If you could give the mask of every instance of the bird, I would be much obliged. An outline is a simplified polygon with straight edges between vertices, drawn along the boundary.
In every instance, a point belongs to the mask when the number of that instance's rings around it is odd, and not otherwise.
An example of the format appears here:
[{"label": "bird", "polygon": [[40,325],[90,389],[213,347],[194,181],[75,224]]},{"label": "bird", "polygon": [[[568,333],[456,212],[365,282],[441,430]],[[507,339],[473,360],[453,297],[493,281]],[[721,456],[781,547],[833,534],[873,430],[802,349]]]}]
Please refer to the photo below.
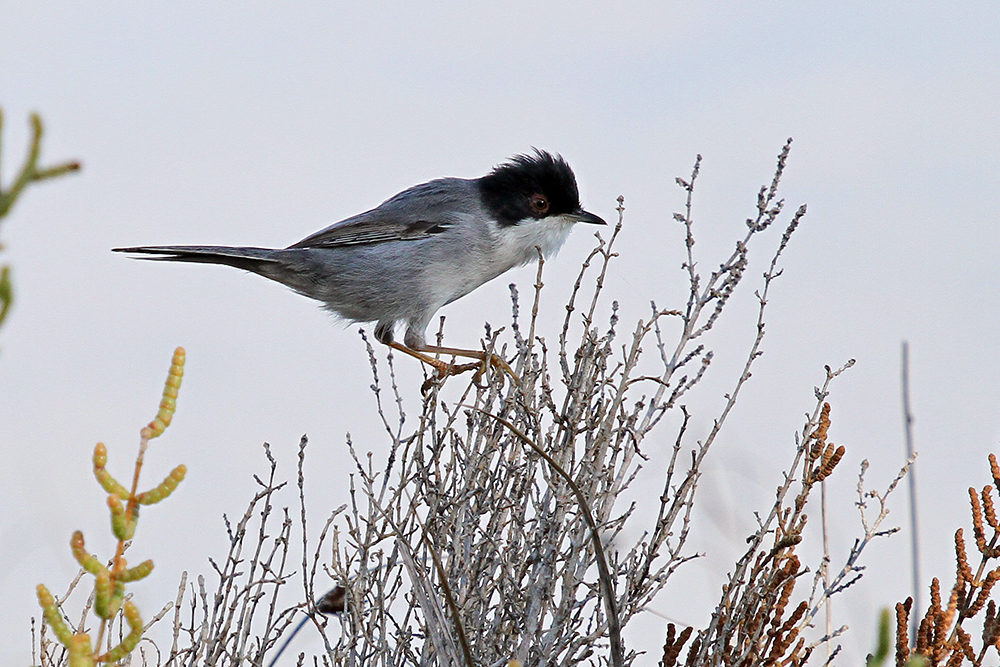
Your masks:
[{"label": "bird", "polygon": [[[557,253],[576,223],[607,224],[601,217],[582,209],[575,174],[563,157],[537,148],[499,163],[481,178],[440,178],[405,189],[371,210],[339,221],[283,249],[190,245],[115,247],[114,252],[128,253],[142,259],[227,265],[269,278],[323,304],[324,309],[352,322],[375,322],[375,340],[432,366],[440,379],[492,363],[513,375],[506,363],[481,351],[428,345],[425,330],[438,310],[509,270]],[[479,359],[478,363],[455,365],[433,355]],[[402,344],[394,338],[398,325],[405,325]]]}]

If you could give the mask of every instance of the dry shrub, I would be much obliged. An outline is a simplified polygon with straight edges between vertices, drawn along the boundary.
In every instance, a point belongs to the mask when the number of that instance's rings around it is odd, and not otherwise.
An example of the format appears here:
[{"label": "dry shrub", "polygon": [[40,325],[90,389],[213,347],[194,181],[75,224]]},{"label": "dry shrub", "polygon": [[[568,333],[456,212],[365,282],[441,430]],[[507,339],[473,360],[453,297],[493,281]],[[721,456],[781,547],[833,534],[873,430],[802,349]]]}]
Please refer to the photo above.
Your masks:
[{"label": "dry shrub", "polygon": [[[769,265],[756,288],[756,335],[707,435],[694,442],[686,431],[691,417],[683,401],[713,363],[709,336],[746,274],[748,261],[784,210],[777,193],[789,148],[783,146],[772,181],[760,189],[754,211],[731,254],[707,277],[697,270],[692,203],[700,156],[690,179],[676,179],[686,196],[685,211],[674,216],[684,229],[688,299],[681,309],[652,309],[623,335],[616,302],[608,304],[603,287],[625,211],[619,198],[619,220],[608,239],[601,239],[580,270],[554,342],[542,334],[538,317],[543,271],[541,261],[527,317],[512,285],[513,318],[508,329],[487,332],[483,349],[505,355],[520,381],[514,383],[492,368],[463,386],[461,378],[430,384],[413,422],[405,414],[390,355],[385,366],[369,345],[377,409],[392,445],[386,462],[377,463],[348,446],[356,468],[350,479],[350,504],[330,515],[315,544],[309,543],[304,500],[305,438],[299,459],[299,519],[286,508],[280,520],[271,506],[280,487],[272,470],[243,519],[230,531],[231,551],[217,568],[219,589],[209,595],[203,577],[185,605],[178,596],[174,640],[166,664],[205,665],[263,664],[298,615],[322,633],[327,651],[311,660],[324,665],[522,665],[632,664],[638,656],[621,642],[621,629],[644,610],[683,564],[697,556],[687,544],[702,465],[760,357],[768,290],[779,275],[778,261],[806,212],[804,206],[787,218],[782,235],[772,240]],[[795,585],[807,571],[794,551],[802,537],[808,495],[833,472],[845,450],[829,443],[829,384],[841,371],[828,369],[776,496],[725,587],[709,626],[701,630],[668,628],[661,664],[712,665],[803,664],[824,637],[807,642],[803,634],[831,596],[857,581],[860,551],[881,532],[886,495],[859,490],[865,532],[835,575],[826,560],[816,568],[810,594],[796,595]],[[656,475],[663,493],[640,508],[620,500],[639,475]],[[303,584],[298,603],[283,607],[279,594],[294,577]],[[293,567],[289,553],[294,523],[300,524],[302,561]],[[314,589],[320,568],[336,584],[325,597]],[[863,511],[868,498],[879,499],[879,516],[869,523]],[[636,526],[642,537],[629,545],[624,527]],[[647,441],[656,427],[677,429],[672,434]],[[843,631],[827,629],[825,640]]]},{"label": "dry shrub", "polygon": [[[989,460],[995,486],[988,485],[979,490],[969,487],[973,534],[980,560],[974,573],[970,564],[963,531],[960,527],[954,535],[957,571],[947,602],[943,603],[939,578],[933,578],[930,588],[930,604],[918,623],[914,643],[910,646],[908,629],[913,603],[912,597],[896,605],[896,665],[901,667],[916,657],[923,658],[927,665],[957,667],[966,664],[981,666],[991,646],[1000,654],[1000,622],[995,601],[991,597],[993,588],[1000,578],[1000,564],[991,562],[1000,559],[1000,523],[996,514],[994,496],[1000,487],[1000,470],[995,455],[991,454]],[[986,613],[976,630],[970,630],[967,623],[985,609]]]}]

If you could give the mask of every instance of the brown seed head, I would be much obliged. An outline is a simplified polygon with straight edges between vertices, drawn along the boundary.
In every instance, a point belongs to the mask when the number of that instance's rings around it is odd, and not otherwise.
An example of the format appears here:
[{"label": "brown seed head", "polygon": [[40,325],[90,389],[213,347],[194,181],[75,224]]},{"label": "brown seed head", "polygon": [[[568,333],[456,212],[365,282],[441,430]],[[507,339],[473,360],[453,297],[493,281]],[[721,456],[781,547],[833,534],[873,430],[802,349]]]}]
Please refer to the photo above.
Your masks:
[{"label": "brown seed head", "polygon": [[913,602],[913,597],[908,597],[905,602],[896,604],[896,643],[895,647],[896,651],[896,667],[904,667],[909,657],[908,625],[910,612]]},{"label": "brown seed head", "polygon": [[967,582],[971,584],[974,578],[972,571],[967,559],[967,553],[963,535],[963,531],[960,527],[956,532],[955,537],[955,542],[957,569],[957,575],[960,580]]},{"label": "brown seed head", "polygon": [[1000,525],[997,518],[992,497],[993,486],[989,486],[984,487],[981,494],[983,503],[984,512],[987,524],[991,526],[995,530],[1000,529]]},{"label": "brown seed head", "polygon": [[985,578],[975,600],[971,606],[962,614],[964,618],[970,618],[974,616],[983,609],[990,597],[991,591],[998,580],[1000,580],[1000,566],[998,568],[990,571]]},{"label": "brown seed head", "polygon": [[993,453],[988,456],[990,463],[992,476],[994,480],[995,486],[996,488],[1000,489],[1000,466],[998,466],[997,458]]}]

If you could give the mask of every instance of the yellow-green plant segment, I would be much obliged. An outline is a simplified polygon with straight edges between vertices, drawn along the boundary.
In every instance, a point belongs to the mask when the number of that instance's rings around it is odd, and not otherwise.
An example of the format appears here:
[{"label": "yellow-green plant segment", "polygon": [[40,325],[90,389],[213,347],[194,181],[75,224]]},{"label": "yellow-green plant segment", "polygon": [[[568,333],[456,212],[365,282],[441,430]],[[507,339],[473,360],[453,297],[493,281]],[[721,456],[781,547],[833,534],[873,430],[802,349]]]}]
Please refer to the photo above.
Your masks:
[{"label": "yellow-green plant segment", "polygon": [[1,326],[13,304],[13,288],[10,276],[10,267],[6,265],[0,268],[0,324]]},{"label": "yellow-green plant segment", "polygon": [[117,580],[121,582],[130,582],[137,581],[149,575],[152,571],[154,567],[154,563],[151,559],[147,559],[138,565],[130,568],[126,568],[116,574]]},{"label": "yellow-green plant segment", "polygon": [[[43,133],[42,121],[38,114],[32,114],[30,118],[32,129],[32,138],[27,158],[10,187],[5,190],[0,182],[0,219],[7,215],[24,189],[29,183],[48,179],[79,170],[80,166],[79,161],[67,162],[53,167],[41,168],[38,165],[41,149],[41,140]],[[0,326],[9,312],[14,300],[10,266],[1,266],[0,271]],[[2,110],[0,110],[0,135],[2,135],[3,117]]]},{"label": "yellow-green plant segment", "polygon": [[37,586],[38,598],[47,623],[51,626],[57,639],[69,651],[69,667],[94,667],[99,664],[115,663],[127,657],[143,637],[143,624],[138,608],[126,598],[126,584],[145,578],[154,568],[153,560],[146,560],[133,567],[128,567],[124,557],[125,543],[134,538],[139,516],[139,506],[158,503],[170,495],[186,475],[186,466],[179,465],[158,485],[139,494],[136,490],[146,448],[149,440],[162,434],[172,420],[183,373],[185,353],[183,348],[176,348],[156,418],[142,429],[139,452],[135,460],[131,492],[107,471],[108,455],[106,446],[102,443],[96,444],[92,459],[95,478],[108,494],[107,502],[111,517],[112,532],[117,539],[116,553],[108,566],[96,555],[87,552],[82,531],[74,531],[69,545],[74,557],[84,570],[95,577],[93,601],[94,612],[101,620],[95,646],[101,647],[110,622],[121,612],[131,631],[114,648],[101,655],[95,654],[89,634],[75,633],[67,626],[57,602],[44,585]]},{"label": "yellow-green plant segment", "polygon": [[94,667],[95,663],[91,646],[89,635],[85,633],[73,635],[67,648],[69,652],[69,667]]},{"label": "yellow-green plant segment", "polygon": [[184,478],[186,474],[186,467],[182,464],[176,467],[159,485],[147,491],[137,494],[136,498],[136,502],[143,505],[149,505],[158,503],[170,495]]},{"label": "yellow-green plant segment", "polygon": [[104,570],[96,575],[95,582],[94,610],[98,617],[105,620],[111,620],[121,608],[125,592],[123,584],[114,580],[110,571]]},{"label": "yellow-green plant segment", "polygon": [[45,618],[61,643],[67,646],[73,634],[63,619],[58,607],[54,598],[47,588],[47,587],[40,583],[36,588],[37,595],[39,603],[43,610]]},{"label": "yellow-green plant segment", "polygon": [[[5,191],[0,188],[0,219],[7,214],[25,187],[31,182],[44,180],[62,175],[80,169],[80,164],[74,161],[47,168],[39,168],[38,163],[41,150],[41,140],[43,133],[43,126],[40,116],[36,113],[32,113],[30,119],[32,130],[32,139],[27,157],[12,185]],[[2,130],[3,116],[0,110],[0,130]]]},{"label": "yellow-green plant segment", "polygon": [[171,422],[176,406],[176,400],[182,379],[185,360],[185,349],[179,346],[175,351],[163,392],[159,410],[156,416],[141,432],[142,439],[148,440],[160,436]]},{"label": "yellow-green plant segment", "polygon": [[73,555],[84,570],[91,574],[96,575],[106,569],[97,557],[86,552],[83,534],[78,530],[73,533],[71,540],[71,547]]},{"label": "yellow-green plant segment", "polygon": [[134,535],[137,523],[138,517],[137,507],[134,508],[130,517],[127,507],[119,496],[115,494],[108,495],[107,503],[111,513],[112,533],[120,540],[126,541],[132,539]]},{"label": "yellow-green plant segment", "polygon": [[129,494],[126,488],[114,479],[105,467],[107,463],[107,451],[106,446],[102,443],[98,443],[95,447],[93,458],[94,472],[96,478],[103,488],[110,494],[117,495],[119,498],[128,497]]},{"label": "yellow-green plant segment", "polygon": [[[98,443],[95,447],[93,456],[94,476],[108,494],[117,497],[118,501],[112,501],[109,497],[109,506],[113,502],[127,502],[130,496],[130,492],[107,471],[107,449],[103,443]],[[158,503],[170,495],[184,478],[187,470],[185,465],[181,464],[174,468],[162,482],[155,487],[136,495],[135,502],[142,505],[149,505]],[[138,512],[138,508],[134,508],[133,515],[133,520]],[[112,511],[117,512],[116,508],[112,506]]]},{"label": "yellow-green plant segment", "polygon": [[107,653],[97,658],[101,661],[111,663],[119,661],[128,655],[136,646],[142,637],[143,629],[143,623],[137,607],[130,601],[126,601],[123,608],[125,618],[129,626],[131,631],[117,646]]},{"label": "yellow-green plant segment", "polygon": [[73,633],[66,624],[54,598],[44,585],[38,584],[37,589],[37,595],[44,612],[45,618],[61,643],[66,647],[69,654],[69,667],[93,667],[95,663],[90,637],[88,633]]}]

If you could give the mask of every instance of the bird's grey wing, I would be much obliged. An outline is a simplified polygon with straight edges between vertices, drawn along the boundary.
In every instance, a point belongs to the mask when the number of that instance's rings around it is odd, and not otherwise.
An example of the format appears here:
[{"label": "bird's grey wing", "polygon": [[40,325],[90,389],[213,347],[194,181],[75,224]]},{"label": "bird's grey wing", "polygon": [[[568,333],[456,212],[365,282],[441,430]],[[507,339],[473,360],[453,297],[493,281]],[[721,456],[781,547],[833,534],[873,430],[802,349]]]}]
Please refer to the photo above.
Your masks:
[{"label": "bird's grey wing", "polygon": [[308,248],[329,248],[365,244],[374,244],[388,241],[415,240],[428,237],[444,231],[452,224],[446,220],[422,219],[407,221],[382,215],[373,215],[378,211],[370,211],[337,223],[306,238],[290,246],[289,249]]},{"label": "bird's grey wing", "polygon": [[406,241],[427,238],[444,232],[455,224],[457,211],[474,203],[472,198],[477,196],[470,181],[459,179],[440,179],[405,190],[374,209],[341,221],[309,236],[290,246],[289,249],[304,248],[328,248],[393,241]]}]

